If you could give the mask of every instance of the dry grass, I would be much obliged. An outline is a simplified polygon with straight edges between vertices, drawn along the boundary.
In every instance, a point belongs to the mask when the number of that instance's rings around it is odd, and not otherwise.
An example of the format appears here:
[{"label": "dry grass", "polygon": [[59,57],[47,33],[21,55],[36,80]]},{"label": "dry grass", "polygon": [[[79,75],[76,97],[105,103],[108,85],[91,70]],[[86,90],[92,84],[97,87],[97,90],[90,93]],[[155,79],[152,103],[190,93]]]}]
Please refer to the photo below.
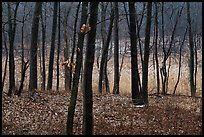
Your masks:
[{"label": "dry grass", "polygon": [[[121,75],[120,78],[120,94],[126,95],[130,95],[131,93],[131,70],[130,57],[125,57]],[[179,83],[176,92],[176,94],[190,95],[189,84],[188,80],[189,70],[187,63],[187,57],[183,57],[182,59],[181,74]],[[170,69],[168,87],[168,93],[172,93],[177,79],[178,71],[178,57],[172,57],[171,61],[171,65]],[[152,61],[152,55],[150,55],[149,64],[148,81],[148,85],[149,93],[155,93],[156,91],[156,79],[155,72]],[[197,95],[201,96],[202,92],[202,52],[198,54],[198,62],[199,62],[196,82],[198,83],[196,85],[197,89]],[[15,57],[15,66],[16,72],[15,70],[16,87],[18,88],[20,83],[21,73],[21,61],[20,57]],[[108,63],[108,74],[110,87],[110,91],[112,92],[114,79],[113,60],[112,58]],[[97,92],[98,90],[98,82],[99,74],[98,69],[96,66],[96,60],[95,62],[93,72],[93,92]],[[60,81],[59,90],[64,90],[64,67],[60,65]],[[56,88],[56,82],[57,78],[56,77],[56,61],[54,61],[53,82],[53,90],[57,89]],[[28,89],[29,81],[29,67],[26,73],[24,85],[24,89],[26,90]],[[38,87],[40,90],[42,78],[40,70],[40,65],[38,65]],[[8,86],[8,75],[9,77],[8,70],[8,65],[7,68],[7,74],[5,83],[4,87],[4,91],[7,92]],[[47,54],[46,61],[46,84],[47,86],[47,82],[49,59]],[[4,73],[5,57],[2,57],[2,74]],[[140,72],[140,77],[142,77],[141,68],[141,62],[138,67]],[[63,57],[61,55],[60,59],[60,63],[64,62],[63,61]],[[162,58],[159,59],[159,64],[161,64],[162,60]],[[167,60],[167,66],[168,68],[168,64],[169,60]],[[160,85],[160,91],[161,89],[161,83]],[[3,74],[2,77],[3,79]]]},{"label": "dry grass", "polygon": [[[126,95],[130,95],[131,93],[131,69],[130,58],[128,57],[126,57],[124,61],[124,66],[123,64],[122,72],[120,78],[120,93]],[[190,89],[188,77],[189,75],[189,69],[187,65],[187,61],[182,58],[182,62],[180,78],[179,83],[177,87],[176,94],[186,95],[190,96]],[[173,59],[172,57],[171,61],[171,65],[172,64],[170,68],[169,74],[168,89],[168,93],[172,93],[177,80],[178,72],[178,59]],[[150,57],[149,66],[148,71],[149,69],[148,76],[148,85],[149,93],[155,93],[156,91],[156,76],[152,61],[151,55]],[[202,67],[198,67],[197,78],[196,80],[197,84],[196,83],[197,89],[197,95],[201,96],[202,94]],[[113,64],[113,60],[110,60],[108,64],[108,70],[109,76],[110,86],[111,92],[113,88],[114,75]],[[93,76],[93,91],[97,91],[98,83],[98,71],[96,67],[94,67]],[[140,79],[142,76],[141,69],[141,65],[137,68],[139,68],[140,75]],[[161,86],[161,75],[160,78],[160,91],[162,87]],[[167,68],[168,66],[169,60],[167,60]],[[203,59],[199,57],[198,60],[198,61]],[[160,59],[160,65],[161,63],[161,57]]]}]

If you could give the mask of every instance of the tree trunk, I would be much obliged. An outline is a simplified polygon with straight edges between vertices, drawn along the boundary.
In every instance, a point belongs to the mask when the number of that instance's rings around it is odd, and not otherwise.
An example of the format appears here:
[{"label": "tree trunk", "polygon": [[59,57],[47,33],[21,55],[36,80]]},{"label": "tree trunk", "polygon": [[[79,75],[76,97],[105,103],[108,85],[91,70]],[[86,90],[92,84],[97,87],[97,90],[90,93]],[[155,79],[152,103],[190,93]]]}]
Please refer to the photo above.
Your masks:
[{"label": "tree trunk", "polygon": [[56,34],[57,22],[57,16],[58,6],[58,2],[54,2],[54,6],[53,17],[52,34],[51,43],[50,55],[49,60],[49,66],[48,77],[47,90],[51,90],[52,88],[53,72],[54,55],[55,47],[55,38]]},{"label": "tree trunk", "polygon": [[[7,95],[10,96],[12,95],[12,93],[15,89],[15,71],[14,54],[14,43],[16,28],[16,19],[18,7],[20,2],[17,2],[16,5],[14,13],[11,12],[11,7],[9,2],[7,3],[8,5],[8,20],[9,28],[8,32],[9,38],[9,46],[10,44],[9,53],[9,89]],[[12,14],[14,14],[13,19],[12,18]]]},{"label": "tree trunk", "polygon": [[24,41],[23,43],[24,39],[24,29],[25,15],[26,17],[25,12],[25,5],[24,7],[24,13],[22,21],[21,34],[22,34],[21,37],[21,78],[20,85],[18,91],[19,92],[14,93],[19,96],[20,96],[23,89],[23,85],[24,83],[26,70],[28,69],[29,65],[28,66],[29,60],[26,62],[24,60]]},{"label": "tree trunk", "polygon": [[118,7],[118,2],[114,2],[114,16],[115,14],[114,18],[115,16],[114,21],[114,83],[113,90],[113,94],[119,94],[119,42],[118,27],[119,16]]},{"label": "tree trunk", "polygon": [[108,49],[111,38],[111,36],[113,24],[114,16],[113,18],[114,13],[112,10],[111,15],[111,17],[109,26],[107,38],[102,50],[101,62],[100,63],[99,77],[99,81],[98,92],[101,93],[102,93],[102,82],[104,76],[105,78],[105,67],[108,53]]},{"label": "tree trunk", "polygon": [[143,66],[142,69],[142,90],[144,102],[146,104],[148,104],[148,69],[149,53],[150,38],[151,22],[151,18],[152,6],[152,2],[148,2],[147,7],[147,18],[146,23],[145,38],[144,53],[144,60],[142,66]]},{"label": "tree trunk", "polygon": [[188,23],[189,37],[189,44],[190,54],[189,63],[190,77],[189,75],[190,80],[189,78],[190,86],[191,96],[194,97],[195,97],[195,92],[194,77],[194,49],[193,40],[193,36],[191,26],[192,24],[191,23],[190,8],[190,4],[191,3],[187,2],[187,19]]},{"label": "tree trunk", "polygon": [[164,59],[166,58],[165,45],[165,41],[164,26],[164,2],[162,2],[162,6],[161,9],[162,7],[161,12],[162,12],[161,15],[162,17],[161,18],[162,22],[161,20],[162,24],[162,47],[164,55],[163,59],[164,61],[162,63],[162,67],[160,69],[162,84],[162,93],[164,96],[165,92],[165,88],[166,90],[165,85],[166,70],[166,61]]},{"label": "tree trunk", "polygon": [[21,80],[18,92],[16,93],[19,97],[21,95],[23,88],[24,84],[23,86],[24,83],[26,70],[27,70],[29,66],[28,62],[29,64],[29,60],[26,62],[24,62],[21,74]]},{"label": "tree trunk", "polygon": [[91,29],[89,33],[88,32],[87,43],[86,52],[84,70],[84,87],[83,106],[83,129],[82,131],[84,135],[92,135],[93,131],[93,108],[92,89],[92,73],[94,61],[95,43],[96,33],[96,29],[98,10],[98,6],[99,2],[91,2],[90,5],[90,18],[89,22]]},{"label": "tree trunk", "polygon": [[197,42],[196,37],[195,35],[195,41],[194,39],[195,43],[195,49],[194,47],[195,56],[195,66],[194,79],[194,85],[195,92],[196,94],[197,85],[196,87],[197,83],[196,81],[197,77],[197,69],[198,61],[197,48],[197,44],[196,40]]},{"label": "tree trunk", "polygon": [[180,10],[180,12],[179,10],[176,17],[176,21],[174,25],[172,33],[170,39],[169,47],[167,51],[165,50],[164,37],[164,23],[163,18],[164,20],[163,13],[163,9],[164,5],[162,3],[162,25],[163,41],[163,53],[164,51],[163,65],[160,71],[161,71],[162,83],[162,94],[166,94],[167,93],[168,79],[168,72],[166,70],[166,62],[170,55],[171,55],[171,51],[174,40],[175,34],[177,28],[178,22],[183,10],[183,5]]},{"label": "tree trunk", "polygon": [[[138,17],[136,14],[136,19],[137,31],[137,35],[139,46],[139,50],[141,62],[143,62],[143,58],[142,45],[140,35],[141,26],[143,21],[145,11],[146,3],[143,4],[142,16],[140,20],[139,21],[137,17]],[[140,82],[140,77],[139,80]],[[141,89],[141,86],[140,87]]]},{"label": "tree trunk", "polygon": [[139,74],[138,70],[137,53],[137,41],[136,30],[135,13],[136,15],[135,8],[135,2],[129,2],[129,9],[130,26],[129,30],[130,34],[131,50],[131,69],[132,67],[131,72],[131,87],[132,99],[133,103],[136,103],[137,105],[136,99],[139,99],[140,98],[139,83],[139,76],[138,78]]},{"label": "tree trunk", "polygon": [[[143,62],[143,58],[142,45],[140,35],[141,26],[143,21],[145,11],[146,3],[143,4],[142,16],[140,20],[137,19],[137,13],[135,17],[136,17],[136,21],[137,31],[137,37],[138,41],[137,39],[139,46],[139,50],[141,62]],[[138,72],[138,77],[139,87],[139,91],[142,91],[141,82],[139,73]]]},{"label": "tree trunk", "polygon": [[124,53],[123,52],[121,62],[119,72],[120,76],[119,74],[119,81],[120,79],[121,74],[124,61],[125,55],[127,52],[127,42],[125,42]]},{"label": "tree trunk", "polygon": [[[63,35],[65,43],[64,50],[64,61],[70,60],[69,59],[69,52],[68,41],[67,36],[68,38],[67,33],[67,29],[68,25],[67,23],[69,14],[72,6],[71,6],[67,9],[69,10],[65,9],[63,24],[64,29],[64,33]],[[68,69],[70,69],[66,64],[64,69],[65,73],[65,90],[68,91],[66,90],[70,91],[71,90],[71,86],[70,83],[71,85],[70,74],[70,70]]]},{"label": "tree trunk", "polygon": [[[102,5],[101,9],[102,7],[101,16],[101,33],[102,41],[102,45],[101,56],[103,51],[103,50],[106,45],[105,44],[107,38],[106,25],[106,21],[105,23],[106,17],[106,13],[108,5],[108,2],[102,2],[101,5]],[[100,74],[99,78],[100,80],[100,76],[102,77],[102,81],[99,82],[103,82],[99,84],[102,84],[102,89],[106,88],[106,92],[108,93],[110,92],[109,83],[107,71],[107,66],[108,58],[107,60],[108,54],[108,50],[105,56],[105,59],[102,76]],[[99,59],[100,55],[100,53],[97,57],[97,61],[99,72],[100,73]],[[111,5],[111,10],[112,8],[112,3]]]},{"label": "tree trunk", "polygon": [[23,89],[23,86],[25,77],[25,73],[29,66],[28,63],[29,63],[29,59],[26,63],[24,60],[24,29],[25,15],[26,17],[25,12],[25,5],[24,7],[24,13],[22,21],[21,34],[21,64],[22,62],[21,67],[21,79],[19,88],[18,92],[14,93],[19,96],[20,96]]},{"label": "tree trunk", "polygon": [[59,63],[60,49],[60,1],[59,3],[58,7],[59,5],[58,12],[58,42],[57,55],[57,82],[56,89],[58,92],[59,86]]},{"label": "tree trunk", "polygon": [[[73,81],[73,85],[71,91],[70,103],[69,105],[67,119],[67,134],[69,135],[73,134],[73,125],[74,113],[76,104],[78,89],[80,73],[81,68],[82,64],[83,54],[83,50],[84,40],[85,32],[79,32],[77,47],[78,50],[77,51],[76,64],[74,76]],[[86,24],[87,16],[88,2],[83,2],[82,5],[82,10],[80,26],[83,26],[81,25]]]},{"label": "tree trunk", "polygon": [[157,85],[157,92],[159,95],[160,86],[159,71],[159,67],[158,54],[157,50],[158,42],[158,6],[156,1],[155,3],[155,11],[156,9],[155,14],[155,48],[154,52],[155,56],[156,68],[156,77],[157,81],[156,79],[157,83],[156,81]]},{"label": "tree trunk", "polygon": [[2,83],[2,92],[3,94],[3,90],[5,81],[7,68],[8,54],[7,41],[6,32],[5,34],[4,26],[2,30],[3,34],[3,39],[6,52],[6,58],[5,62],[4,71]]},{"label": "tree trunk", "polygon": [[37,48],[38,34],[39,20],[42,6],[42,2],[36,2],[32,25],[31,40],[30,57],[30,72],[29,89],[30,93],[32,93],[36,88],[37,90]]},{"label": "tree trunk", "polygon": [[43,22],[43,16],[42,15],[44,14],[41,13],[41,20],[42,34],[42,68],[43,66],[42,75],[42,82],[41,89],[44,90],[45,90],[46,77],[45,62],[46,62],[45,59],[45,48],[46,34],[46,15],[47,17],[46,12],[46,7],[45,10],[44,17],[45,15],[44,20]]},{"label": "tree trunk", "polygon": [[173,94],[175,94],[176,90],[177,87],[180,79],[181,65],[181,58],[182,52],[182,48],[184,44],[187,31],[187,27],[188,28],[187,26],[185,33],[184,32],[184,37],[182,42],[180,46],[179,53],[179,68],[177,80],[173,91]]},{"label": "tree trunk", "polygon": [[106,92],[109,93],[110,93],[110,89],[108,77],[107,67],[108,61],[108,51],[105,58],[107,58],[105,60],[104,73],[104,77]]},{"label": "tree trunk", "polygon": [[72,77],[73,72],[74,73],[72,68],[73,68],[74,63],[75,65],[74,60],[74,55],[76,51],[76,31],[77,27],[78,17],[80,7],[81,3],[80,5],[81,2],[79,2],[76,10],[76,16],[74,26],[74,31],[73,40],[73,44],[71,57],[71,61],[70,65],[71,63],[69,71],[70,75],[69,73],[70,77],[70,90],[72,87],[71,88],[73,78]]}]

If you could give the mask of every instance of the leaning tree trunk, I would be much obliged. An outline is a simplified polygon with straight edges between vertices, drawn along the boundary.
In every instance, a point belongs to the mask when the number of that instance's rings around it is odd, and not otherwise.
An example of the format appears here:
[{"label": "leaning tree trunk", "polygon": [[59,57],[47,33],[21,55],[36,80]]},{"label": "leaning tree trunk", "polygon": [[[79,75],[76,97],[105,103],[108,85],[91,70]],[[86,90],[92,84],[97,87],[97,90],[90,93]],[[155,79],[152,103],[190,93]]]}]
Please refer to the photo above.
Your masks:
[{"label": "leaning tree trunk", "polygon": [[29,61],[28,59],[26,62],[24,62],[21,74],[21,80],[19,88],[17,93],[16,93],[19,97],[21,94],[23,89],[25,77],[26,72],[27,68],[28,70],[29,64],[28,65]]},{"label": "leaning tree trunk", "polygon": [[54,59],[55,43],[56,30],[57,26],[57,18],[58,4],[59,4],[58,2],[54,2],[54,6],[53,19],[52,31],[51,46],[50,53],[49,62],[49,66],[48,77],[47,90],[51,90],[52,89],[53,73],[53,67]]},{"label": "leaning tree trunk", "polygon": [[6,32],[5,34],[4,26],[2,30],[3,34],[3,38],[5,49],[6,54],[6,58],[5,62],[4,71],[2,83],[2,92],[3,94],[3,90],[5,81],[7,68],[8,54],[7,41]]},{"label": "leaning tree trunk", "polygon": [[[73,125],[74,113],[76,104],[78,89],[80,73],[81,68],[82,64],[83,54],[83,48],[84,42],[85,32],[81,31],[80,30],[78,38],[77,49],[76,64],[73,80],[73,85],[71,91],[70,103],[69,105],[67,119],[67,134],[69,135],[73,134]],[[83,2],[82,4],[82,8],[81,21],[80,26],[83,26],[83,24],[86,24],[87,16],[88,2]]]},{"label": "leaning tree trunk", "polygon": [[81,3],[82,2],[79,2],[76,10],[76,16],[74,26],[73,42],[73,44],[71,58],[70,65],[71,63],[69,71],[70,75],[69,73],[70,77],[70,89],[73,87],[71,87],[73,79],[72,76],[73,72],[74,74],[73,69],[73,65],[75,64],[74,61],[74,55],[76,51],[76,33],[78,18],[79,10]]},{"label": "leaning tree trunk", "polygon": [[102,93],[102,82],[104,76],[105,78],[104,72],[105,74],[105,69],[106,65],[105,67],[106,63],[105,65],[107,59],[108,51],[108,49],[111,38],[112,29],[113,25],[113,21],[114,17],[113,18],[114,12],[112,11],[111,13],[111,17],[109,27],[107,38],[102,50],[102,55],[100,65],[99,75],[99,79],[98,92],[101,93]]},{"label": "leaning tree trunk", "polygon": [[175,94],[177,86],[178,86],[180,78],[181,66],[181,60],[182,52],[182,48],[184,44],[187,31],[187,27],[188,28],[187,26],[185,33],[184,32],[184,37],[182,42],[180,46],[179,53],[179,66],[178,75],[176,83],[174,87],[173,94]]},{"label": "leaning tree trunk", "polygon": [[21,78],[20,85],[18,91],[19,92],[14,93],[19,96],[20,96],[23,89],[25,77],[26,70],[28,69],[29,65],[28,66],[29,60],[26,62],[24,60],[24,31],[25,17],[26,17],[25,12],[26,6],[24,6],[24,13],[22,21],[21,34],[21,64],[22,62],[21,67]]},{"label": "leaning tree trunk", "polygon": [[84,87],[83,106],[83,128],[82,133],[85,135],[92,135],[93,131],[93,108],[92,89],[92,73],[94,61],[95,43],[96,33],[96,29],[98,10],[98,6],[99,2],[91,2],[90,5],[90,17],[89,22],[91,29],[89,33],[88,32],[87,43],[86,52],[84,68]]},{"label": "leaning tree trunk", "polygon": [[164,37],[164,24],[163,9],[164,5],[162,3],[162,27],[163,47],[164,56],[163,61],[163,65],[161,69],[160,69],[162,81],[162,94],[166,94],[167,93],[167,89],[166,91],[168,84],[168,73],[166,69],[166,62],[170,55],[171,55],[171,51],[174,39],[176,33],[176,29],[178,24],[178,22],[183,10],[183,5],[180,10],[180,12],[179,10],[176,17],[176,21],[174,25],[170,40],[169,47],[167,51],[165,50]]}]

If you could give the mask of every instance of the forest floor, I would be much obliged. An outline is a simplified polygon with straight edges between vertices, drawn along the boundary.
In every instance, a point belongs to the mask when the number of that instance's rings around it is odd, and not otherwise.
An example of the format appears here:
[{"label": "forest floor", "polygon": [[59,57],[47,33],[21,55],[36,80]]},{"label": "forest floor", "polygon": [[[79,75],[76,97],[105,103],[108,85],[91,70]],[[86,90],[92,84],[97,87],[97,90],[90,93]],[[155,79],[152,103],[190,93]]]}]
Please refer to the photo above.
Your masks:
[{"label": "forest floor", "polygon": [[[202,135],[202,98],[193,98],[185,96],[171,95],[161,96],[149,95],[149,106],[139,108],[132,104],[131,97],[123,95],[115,95],[111,94],[99,95],[94,92],[93,99],[94,129],[93,134],[98,135],[181,135]],[[8,97],[4,91],[2,94],[2,134],[5,135],[66,135],[66,127],[67,113],[70,95],[71,94],[61,91],[39,91],[39,95],[32,99],[28,98],[26,91],[23,91],[22,96],[18,97],[16,96]],[[74,124],[74,134],[82,134],[83,111],[82,106],[82,102],[83,98],[82,93],[79,92],[75,111]]]}]

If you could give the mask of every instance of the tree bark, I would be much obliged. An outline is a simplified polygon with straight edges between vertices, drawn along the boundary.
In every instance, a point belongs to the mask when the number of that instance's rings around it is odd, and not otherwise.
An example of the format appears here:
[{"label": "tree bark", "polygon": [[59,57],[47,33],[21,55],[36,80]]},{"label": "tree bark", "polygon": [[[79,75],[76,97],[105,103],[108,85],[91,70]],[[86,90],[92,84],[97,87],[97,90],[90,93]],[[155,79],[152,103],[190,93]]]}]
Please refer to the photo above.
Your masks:
[{"label": "tree bark", "polygon": [[157,85],[157,93],[158,95],[160,90],[160,86],[159,71],[159,67],[158,54],[157,50],[158,42],[158,6],[156,1],[155,4],[155,11],[156,9],[155,14],[155,47],[154,52],[155,56],[156,68],[156,77],[157,81],[156,79],[157,83],[156,81]]},{"label": "tree bark", "polygon": [[45,10],[44,17],[45,15],[44,20],[43,22],[43,17],[41,12],[41,20],[42,34],[42,68],[43,66],[42,75],[42,82],[41,89],[44,90],[45,90],[46,77],[45,62],[45,48],[46,34],[46,15],[47,17],[46,12],[46,7]]},{"label": "tree bark", "polygon": [[26,13],[25,9],[26,11],[26,6],[24,6],[24,13],[22,21],[21,34],[21,78],[20,85],[18,91],[19,92],[14,93],[19,96],[20,96],[23,89],[25,76],[25,73],[29,66],[28,63],[29,63],[29,59],[26,63],[24,60],[24,26],[26,18],[24,17],[26,17],[25,13],[26,15],[25,11]]},{"label": "tree bark", "polygon": [[69,73],[70,77],[70,90],[72,87],[71,88],[73,78],[72,77],[73,72],[74,73],[72,69],[74,67],[71,65],[75,64],[74,61],[74,55],[76,51],[76,31],[77,27],[78,17],[80,7],[81,3],[80,5],[81,2],[79,2],[76,10],[76,16],[74,24],[74,31],[73,40],[73,44],[71,57],[71,61],[70,65],[71,63],[69,71],[70,75]]},{"label": "tree bark", "polygon": [[56,30],[57,26],[57,16],[58,6],[58,2],[54,2],[54,6],[53,17],[52,34],[51,43],[50,55],[49,60],[49,66],[48,77],[47,90],[51,90],[52,89],[53,73],[53,67],[54,59],[55,43]]},{"label": "tree bark", "polygon": [[6,58],[5,62],[4,71],[2,83],[2,92],[3,94],[3,90],[6,76],[7,68],[8,54],[7,41],[6,32],[5,34],[4,26],[2,29],[3,35],[3,39],[6,52]]},{"label": "tree bark", "polygon": [[166,95],[165,94],[167,93],[168,79],[168,73],[166,69],[166,62],[170,55],[171,55],[171,51],[174,40],[175,35],[179,19],[182,13],[183,7],[183,5],[180,10],[180,12],[179,10],[176,17],[176,21],[174,25],[172,33],[170,39],[169,47],[167,51],[165,50],[164,37],[164,24],[163,9],[164,5],[162,2],[162,33],[163,37],[162,35],[163,39],[163,51],[164,53],[162,68],[160,69],[162,81],[162,94]]},{"label": "tree bark", "polygon": [[98,10],[98,6],[99,2],[91,2],[90,5],[90,18],[89,22],[91,29],[89,33],[88,34],[85,60],[84,69],[84,87],[83,106],[83,131],[82,131],[84,135],[92,135],[93,131],[93,108],[92,89],[92,73],[94,61],[95,43],[96,33],[96,29]]},{"label": "tree bark", "polygon": [[138,70],[137,53],[137,41],[136,30],[135,13],[136,15],[135,8],[135,2],[129,2],[129,7],[130,28],[129,30],[130,34],[131,50],[131,87],[132,99],[133,103],[136,103],[136,99],[139,99],[140,98],[139,83],[139,76],[138,78],[139,74]]},{"label": "tree bark", "polygon": [[[102,2],[101,4],[102,8],[101,6],[102,9],[101,14],[101,33],[102,41],[102,45],[101,56],[103,51],[103,50],[106,45],[105,44],[107,38],[106,25],[106,21],[105,23],[106,18],[106,14],[107,8],[109,3],[107,1],[107,3]],[[110,92],[109,83],[107,71],[108,55],[108,50],[105,57],[104,67],[103,71],[102,76],[100,74],[99,79],[99,81],[101,76],[102,78],[102,79],[101,83],[102,82],[102,89],[106,88],[106,92],[108,93]],[[97,61],[99,72],[100,73],[99,59],[100,55],[100,53],[97,57]],[[111,5],[111,10],[112,8],[112,3]],[[102,81],[103,81],[104,81],[103,83]]]},{"label": "tree bark", "polygon": [[38,36],[39,20],[42,6],[42,2],[36,2],[32,25],[31,40],[30,57],[30,73],[29,86],[29,90],[31,94],[36,88],[37,90],[37,46]]},{"label": "tree bark", "polygon": [[19,97],[21,95],[23,88],[24,84],[23,86],[24,83],[26,70],[27,70],[29,66],[28,62],[29,63],[29,60],[27,60],[27,62],[24,62],[21,74],[21,80],[19,88],[17,93],[16,93]]},{"label": "tree bark", "polygon": [[187,31],[187,29],[186,27],[186,31],[185,31],[183,40],[180,46],[179,53],[179,68],[178,75],[176,83],[174,87],[173,94],[175,94],[177,86],[178,86],[180,78],[181,66],[181,60],[182,52],[182,48],[184,44]]},{"label": "tree bark", "polygon": [[[77,51],[76,64],[75,71],[73,79],[73,85],[72,85],[70,101],[68,110],[67,121],[67,134],[69,135],[73,134],[73,125],[74,113],[76,104],[78,89],[80,73],[81,68],[82,64],[83,56],[83,50],[84,40],[85,32],[79,32],[78,35]],[[82,10],[80,26],[83,26],[81,25],[86,24],[87,16],[88,2],[83,2],[82,5]]]},{"label": "tree bark", "polygon": [[[10,96],[12,95],[12,93],[15,89],[15,71],[14,54],[14,44],[16,28],[16,22],[17,12],[19,5],[20,2],[17,2],[16,5],[14,12],[14,13],[11,12],[11,9],[10,2],[6,3],[8,4],[8,20],[9,28],[8,32],[9,38],[9,47],[10,45],[9,52],[9,89],[7,95]],[[12,15],[13,13],[14,15],[12,20]]]},{"label": "tree bark", "polygon": [[119,16],[118,7],[118,2],[114,2],[114,16],[115,14],[114,18],[115,16],[114,21],[114,83],[113,90],[113,94],[119,94],[119,42],[118,27]]},{"label": "tree bark", "polygon": [[[69,59],[69,47],[68,40],[67,36],[68,38],[67,29],[68,25],[67,23],[69,14],[72,6],[71,6],[67,9],[69,10],[65,9],[63,24],[64,30],[64,31],[63,35],[65,43],[64,50],[64,61],[70,60]],[[65,73],[65,82],[64,80],[65,84],[65,89],[66,91],[70,91],[71,90],[71,86],[70,83],[71,85],[70,74],[70,70],[68,69],[70,69],[66,64],[64,69]]]},{"label": "tree bark", "polygon": [[191,22],[190,9],[190,4],[191,3],[187,2],[187,16],[189,36],[189,47],[190,51],[189,64],[189,70],[190,70],[189,74],[190,74],[189,78],[190,78],[189,80],[190,84],[190,88],[191,96],[194,97],[195,97],[195,92],[194,77],[194,49],[193,40],[193,36],[191,26],[192,26]]},{"label": "tree bark", "polygon": [[59,5],[58,10],[58,42],[57,55],[57,82],[56,89],[58,92],[59,88],[59,63],[60,49],[60,1],[59,3],[58,7]]},{"label": "tree bark", "polygon": [[99,79],[98,92],[101,93],[102,93],[102,82],[103,78],[105,75],[104,76],[105,71],[105,67],[106,63],[105,65],[106,62],[105,62],[107,58],[108,53],[108,49],[111,38],[113,24],[114,16],[113,18],[114,13],[112,10],[111,15],[111,17],[109,26],[107,38],[102,50],[102,55],[100,65],[99,75]]},{"label": "tree bark", "polygon": [[151,18],[152,6],[152,2],[148,2],[147,7],[147,18],[146,23],[145,38],[144,56],[144,60],[142,66],[143,66],[142,69],[142,92],[145,105],[146,104],[148,104],[148,69],[149,53],[150,38],[151,22]]}]

